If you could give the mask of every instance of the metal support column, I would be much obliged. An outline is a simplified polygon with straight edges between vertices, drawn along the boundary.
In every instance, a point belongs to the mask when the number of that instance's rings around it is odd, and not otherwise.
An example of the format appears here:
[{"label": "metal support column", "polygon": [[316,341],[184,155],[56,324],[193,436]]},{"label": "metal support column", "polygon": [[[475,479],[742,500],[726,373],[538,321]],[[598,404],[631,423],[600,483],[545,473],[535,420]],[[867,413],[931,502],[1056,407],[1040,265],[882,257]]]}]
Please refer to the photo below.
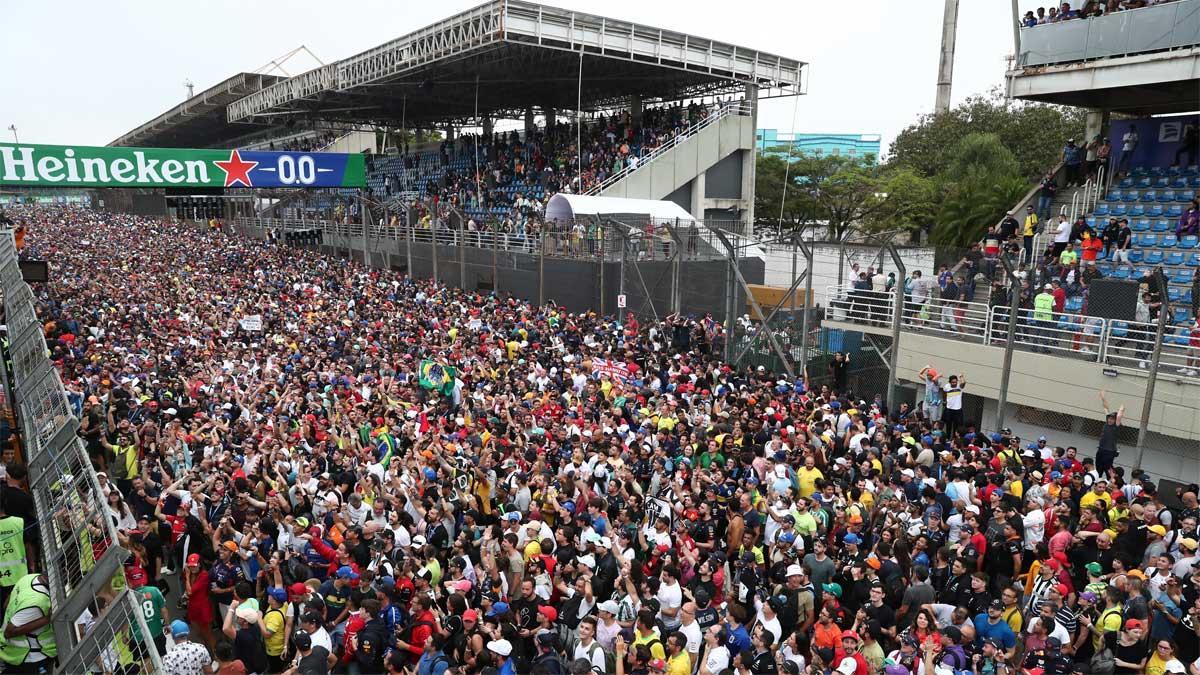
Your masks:
[{"label": "metal support column", "polygon": [[430,243],[432,263],[432,277],[435,284],[439,282],[438,267],[437,234],[439,227],[439,220],[436,216],[430,219]]},{"label": "metal support column", "polygon": [[363,229],[362,238],[364,265],[370,267],[369,241],[370,221],[368,213],[367,206],[361,190],[359,190],[358,198],[360,213],[360,219]]},{"label": "metal support column", "polygon": [[801,366],[802,372],[806,371],[808,359],[808,344],[810,328],[811,301],[812,297],[814,254],[811,248],[803,241],[802,236],[796,236],[795,245],[802,248],[806,261],[806,272],[805,291],[803,300],[802,311]]},{"label": "metal support column", "polygon": [[413,266],[412,246],[413,240],[413,230],[410,222],[409,224],[406,217],[405,228],[406,254],[407,273],[410,279],[415,279],[415,270]]},{"label": "metal support column", "polygon": [[676,219],[676,224],[675,229],[670,232],[672,236],[672,240],[675,246],[675,254],[672,258],[672,277],[671,312],[674,314],[679,314],[681,310],[680,270],[681,262],[682,240],[677,236],[678,228],[678,219]]},{"label": "metal support column", "polygon": [[894,288],[892,327],[892,343],[889,355],[889,380],[887,398],[886,402],[889,410],[895,410],[897,406],[896,398],[898,378],[898,360],[902,319],[904,306],[904,280],[906,276],[907,270],[902,258],[894,244],[888,241],[885,245],[897,268],[897,282]]},{"label": "metal support column", "polygon": [[1166,322],[1171,309],[1167,291],[1168,287],[1166,278],[1160,265],[1155,271],[1157,286],[1161,290],[1160,297],[1161,304],[1157,320],[1155,339],[1138,431],[1137,444],[1132,465],[1133,470],[1141,469],[1141,465],[1144,454],[1144,447],[1161,359],[1162,347],[1166,329]]},{"label": "metal support column", "polygon": [[[1008,312],[1007,333],[998,401],[997,422],[997,430],[1004,428],[1005,423],[1007,399],[1010,381],[1012,358],[1016,340],[1016,332],[1021,291],[1021,281],[1007,255],[1000,255],[1000,261],[1004,268],[1010,284],[1010,300]],[[991,344],[991,334],[986,337],[986,344]]]},{"label": "metal support column", "polygon": [[499,233],[493,230],[492,235],[492,269],[493,275],[492,279],[493,293],[498,296],[499,291],[498,274],[498,253]]},{"label": "metal support column", "polygon": [[466,243],[466,220],[459,213],[458,222],[459,220],[458,239],[459,267],[459,287],[467,291],[465,253]]},{"label": "metal support column", "polygon": [[545,302],[544,287],[544,267],[545,251],[547,243],[545,232],[539,234],[538,274],[538,307],[543,306]]},{"label": "metal support column", "polygon": [[605,245],[606,241],[606,231],[607,227],[603,222],[598,225],[599,231],[599,297],[598,301],[599,313],[601,317],[605,316],[605,309],[606,305],[605,301],[606,293],[605,279],[606,253]]},{"label": "metal support column", "polygon": [[[738,247],[720,230],[712,230],[730,252],[730,271],[736,278],[737,285],[743,290],[756,316],[765,317],[761,307],[756,300],[736,263]],[[774,351],[781,361],[784,368],[790,377],[794,378],[795,374],[789,355],[783,350],[770,327],[766,326],[765,333]],[[736,293],[731,285],[730,295],[731,303],[735,302]],[[732,351],[728,346],[726,351]],[[732,318],[733,311],[729,314]]]}]

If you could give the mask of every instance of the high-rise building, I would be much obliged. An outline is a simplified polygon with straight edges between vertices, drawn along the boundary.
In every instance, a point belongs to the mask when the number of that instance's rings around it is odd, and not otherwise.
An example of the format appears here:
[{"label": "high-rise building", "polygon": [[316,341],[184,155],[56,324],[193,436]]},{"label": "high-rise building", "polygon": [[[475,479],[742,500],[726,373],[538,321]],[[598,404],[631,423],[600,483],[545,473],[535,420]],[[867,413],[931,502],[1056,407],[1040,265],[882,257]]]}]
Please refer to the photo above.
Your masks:
[{"label": "high-rise building", "polygon": [[872,162],[878,162],[881,148],[881,136],[877,134],[831,134],[809,133],[786,133],[773,129],[758,129],[756,133],[756,147],[758,152],[785,157],[790,153],[794,158],[806,154],[818,156],[828,155],[853,157]]}]

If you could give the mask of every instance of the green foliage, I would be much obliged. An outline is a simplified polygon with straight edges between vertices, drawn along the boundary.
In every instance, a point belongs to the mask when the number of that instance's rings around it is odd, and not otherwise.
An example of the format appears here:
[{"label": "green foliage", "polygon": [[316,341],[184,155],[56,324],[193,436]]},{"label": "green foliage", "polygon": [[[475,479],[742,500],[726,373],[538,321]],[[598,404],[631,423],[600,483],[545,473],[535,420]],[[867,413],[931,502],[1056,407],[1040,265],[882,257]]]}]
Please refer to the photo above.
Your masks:
[{"label": "green foliage", "polygon": [[1013,101],[1006,101],[997,88],[988,94],[969,98],[946,113],[922,115],[917,122],[900,132],[889,148],[889,164],[909,167],[930,178],[944,172],[947,162],[947,154],[961,138],[974,133],[994,133],[1003,145],[1011,151],[1018,165],[1019,175],[1033,179],[1057,163],[1062,148],[1068,138],[1083,139],[1086,111],[1079,108]]},{"label": "green foliage", "polygon": [[996,223],[1008,209],[1022,197],[1028,189],[1028,183],[1020,176],[1015,157],[995,134],[973,133],[964,137],[950,148],[946,161],[946,170],[938,179],[942,186],[943,197],[938,212],[938,221],[931,238],[939,245],[961,247],[978,241],[990,226]]},{"label": "green foliage", "polygon": [[[783,230],[794,230],[805,224],[823,223],[829,240],[838,240],[852,225],[861,224],[868,229],[881,230],[900,227],[914,230],[928,227],[933,221],[934,183],[908,169],[892,169],[851,157],[803,155],[793,158],[790,166],[779,156],[760,156],[757,161],[756,186],[756,216],[761,224],[781,224]],[[787,197],[781,208],[786,173]]]}]

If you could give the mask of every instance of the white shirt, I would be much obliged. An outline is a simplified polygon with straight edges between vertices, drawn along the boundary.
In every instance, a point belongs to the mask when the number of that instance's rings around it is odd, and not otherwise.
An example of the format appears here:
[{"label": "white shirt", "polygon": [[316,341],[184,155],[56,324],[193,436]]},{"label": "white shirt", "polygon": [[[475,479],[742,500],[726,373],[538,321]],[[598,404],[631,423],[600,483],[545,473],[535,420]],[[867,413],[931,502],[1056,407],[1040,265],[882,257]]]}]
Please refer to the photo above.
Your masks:
[{"label": "white shirt", "polygon": [[1135,129],[1132,129],[1125,133],[1122,138],[1123,143],[1122,148],[1122,152],[1128,152],[1134,149],[1139,139],[1138,134]]},{"label": "white shirt", "polygon": [[[581,642],[577,643],[572,656],[573,660],[584,659],[589,661],[593,669],[599,668],[599,672],[603,672],[606,668],[605,655],[604,650],[597,640],[593,639],[591,644],[584,646]],[[591,652],[591,656],[589,658],[589,652]]]},{"label": "white shirt", "polygon": [[689,654],[696,655],[698,654],[703,642],[703,635],[698,622],[692,621],[691,625],[681,624],[678,630],[686,636],[686,644],[685,649]]},{"label": "white shirt", "polygon": [[664,609],[677,609],[681,607],[682,601],[682,593],[678,582],[670,585],[665,583],[661,584],[656,597],[659,602],[660,610],[658,617],[663,623],[669,627],[677,625],[680,620],[678,612],[674,617],[667,617],[662,611]]},{"label": "white shirt", "polygon": [[729,667],[730,661],[729,649],[723,645],[719,645],[707,652],[705,660],[705,666],[710,673],[717,674]]},{"label": "white shirt", "polygon": [[1038,544],[1043,541],[1045,533],[1045,514],[1039,509],[1035,509],[1030,511],[1023,516],[1024,534],[1024,548],[1031,550],[1035,550]]},{"label": "white shirt", "polygon": [[1070,222],[1066,220],[1061,220],[1057,227],[1054,243],[1064,243],[1069,242],[1072,226]]},{"label": "white shirt", "polygon": [[962,410],[962,389],[960,386],[947,383],[943,387],[945,406],[946,410]]}]

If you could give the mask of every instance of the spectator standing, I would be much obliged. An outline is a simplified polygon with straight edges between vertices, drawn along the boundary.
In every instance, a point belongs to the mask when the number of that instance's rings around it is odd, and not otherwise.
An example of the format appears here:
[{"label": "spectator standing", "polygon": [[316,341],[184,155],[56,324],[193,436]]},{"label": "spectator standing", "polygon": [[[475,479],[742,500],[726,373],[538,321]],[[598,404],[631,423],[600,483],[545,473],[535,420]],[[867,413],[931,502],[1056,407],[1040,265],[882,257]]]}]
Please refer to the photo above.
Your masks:
[{"label": "spectator standing", "polygon": [[1075,139],[1071,138],[1067,142],[1062,151],[1061,158],[1065,168],[1066,184],[1068,188],[1074,187],[1081,183],[1081,178],[1083,167],[1084,154],[1081,148],[1075,144]]}]

